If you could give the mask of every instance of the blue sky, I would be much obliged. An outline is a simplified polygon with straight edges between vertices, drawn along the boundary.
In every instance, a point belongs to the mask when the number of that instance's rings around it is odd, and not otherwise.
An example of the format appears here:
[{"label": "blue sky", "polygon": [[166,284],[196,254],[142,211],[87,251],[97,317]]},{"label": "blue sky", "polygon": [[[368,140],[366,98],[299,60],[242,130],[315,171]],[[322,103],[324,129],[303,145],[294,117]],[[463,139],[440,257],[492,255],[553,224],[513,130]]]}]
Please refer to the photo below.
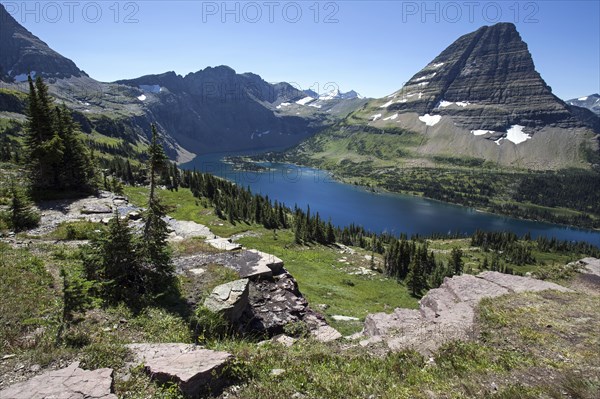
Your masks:
[{"label": "blue sky", "polygon": [[529,46],[537,69],[559,98],[568,99],[600,91],[600,1],[329,1],[268,1],[242,2],[202,1],[111,1],[36,2],[2,1],[12,15],[28,29],[60,53],[74,61],[93,78],[103,81],[111,81],[173,70],[182,75],[210,66],[228,65],[240,72],[255,72],[269,82],[289,81],[304,89],[311,88],[323,91],[329,82],[345,91],[353,89],[366,96],[381,97],[396,90],[459,36],[495,22],[513,22]]}]

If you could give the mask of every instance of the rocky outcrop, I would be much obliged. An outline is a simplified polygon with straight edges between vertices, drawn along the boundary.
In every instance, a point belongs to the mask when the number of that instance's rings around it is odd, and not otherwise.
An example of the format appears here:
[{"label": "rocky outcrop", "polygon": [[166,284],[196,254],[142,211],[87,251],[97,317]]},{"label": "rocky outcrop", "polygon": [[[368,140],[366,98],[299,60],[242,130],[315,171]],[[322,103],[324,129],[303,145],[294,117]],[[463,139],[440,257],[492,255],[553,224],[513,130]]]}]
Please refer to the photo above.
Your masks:
[{"label": "rocky outcrop", "polygon": [[[323,317],[312,310],[298,288],[296,280],[287,271],[282,260],[276,256],[255,250],[244,250],[235,252],[225,252],[214,254],[201,254],[175,259],[177,272],[196,271],[209,264],[219,264],[236,271],[247,278],[216,287],[203,304],[211,311],[225,314],[228,320],[242,330],[271,336],[283,333],[286,325],[298,322],[305,323],[311,334],[318,340],[328,341],[340,338],[341,334],[327,324]],[[242,282],[245,282],[246,292]]]},{"label": "rocky outcrop", "polygon": [[391,350],[414,349],[426,354],[431,353],[444,343],[453,340],[465,340],[475,337],[475,310],[480,300],[487,298],[492,298],[511,293],[529,292],[552,290],[567,292],[572,291],[557,284],[534,279],[488,271],[475,276],[464,275],[447,278],[439,288],[431,290],[421,299],[419,310],[397,308],[392,314],[380,313],[368,315],[365,320],[363,335],[365,339],[360,342],[364,346],[383,343]]},{"label": "rocky outcrop", "polygon": [[0,398],[5,399],[48,399],[52,398],[69,399],[117,399],[117,397],[113,392],[113,369],[101,369],[90,371],[79,368],[79,363],[75,362],[66,368],[54,371],[47,372],[32,378],[22,383],[18,383],[0,391]]},{"label": "rocky outcrop", "polygon": [[226,382],[222,377],[221,373],[224,367],[232,360],[233,356],[228,353],[209,350],[192,345],[177,343],[167,343],[163,344],[131,344],[126,346],[133,352],[135,361],[144,365],[144,370],[154,379],[161,382],[175,382],[184,394],[190,397],[197,397],[208,388],[222,387]]},{"label": "rocky outcrop", "polygon": [[205,307],[212,312],[220,314],[232,323],[238,322],[243,313],[246,309],[248,305],[249,285],[248,287],[249,279],[241,279],[215,287],[210,295],[206,299],[204,303]]},{"label": "rocky outcrop", "polygon": [[599,278],[600,278],[600,259],[589,257],[579,260],[580,265],[581,263],[582,265],[582,274],[586,274],[595,276]]},{"label": "rocky outcrop", "polygon": [[310,311],[308,307],[308,303],[299,290],[296,282],[290,274],[286,272],[281,272],[270,279],[263,279],[251,283],[250,290],[249,307],[245,316],[246,324],[250,330],[262,332],[273,335],[282,333],[285,325],[303,320]]}]

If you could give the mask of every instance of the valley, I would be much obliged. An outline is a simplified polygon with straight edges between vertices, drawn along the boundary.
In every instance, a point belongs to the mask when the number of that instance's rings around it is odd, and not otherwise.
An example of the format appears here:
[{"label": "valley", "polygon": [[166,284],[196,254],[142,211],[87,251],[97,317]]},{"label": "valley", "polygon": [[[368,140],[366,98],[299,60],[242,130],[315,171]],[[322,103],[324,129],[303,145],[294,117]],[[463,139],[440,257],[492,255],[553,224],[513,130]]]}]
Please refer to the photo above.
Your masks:
[{"label": "valley", "polygon": [[[555,34],[550,12],[539,13],[540,24],[529,24],[538,10],[519,21],[518,14],[534,4],[513,4],[513,22],[504,19],[426,23],[431,13],[424,2],[420,25],[406,22],[409,3],[318,2],[308,7],[313,18],[291,19],[289,2],[283,8],[283,21],[256,24],[247,12],[262,9],[253,3],[144,2],[110,5],[114,21],[61,21],[58,13],[48,32],[49,10],[62,11],[59,3],[0,3],[0,292],[0,398],[5,399],[431,399],[596,399],[600,390],[600,307],[600,98],[596,93],[580,97],[567,84],[590,93],[597,91],[589,74],[591,36],[582,41],[578,35],[595,6],[561,8],[569,41]],[[121,24],[119,13],[133,7],[136,23]],[[538,72],[561,84],[562,100]],[[60,52],[41,40],[46,34]],[[332,80],[349,81],[353,91]],[[579,59],[567,59],[572,49]]]}]

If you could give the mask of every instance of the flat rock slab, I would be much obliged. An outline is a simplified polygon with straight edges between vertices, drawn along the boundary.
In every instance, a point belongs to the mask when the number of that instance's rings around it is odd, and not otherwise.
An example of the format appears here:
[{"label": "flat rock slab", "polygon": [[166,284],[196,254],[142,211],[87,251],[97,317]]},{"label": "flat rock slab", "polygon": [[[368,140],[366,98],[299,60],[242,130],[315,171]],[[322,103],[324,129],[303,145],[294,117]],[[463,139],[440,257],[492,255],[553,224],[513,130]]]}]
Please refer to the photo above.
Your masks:
[{"label": "flat rock slab", "polygon": [[236,243],[232,243],[229,239],[221,238],[212,238],[214,239],[210,239],[206,240],[207,243],[215,248],[225,251],[232,251],[241,249],[242,247],[240,244]]},{"label": "flat rock slab", "polygon": [[355,317],[339,315],[333,315],[332,318],[333,319],[337,321],[359,321],[359,318]]},{"label": "flat rock slab", "polygon": [[259,258],[256,265],[260,267],[264,266],[268,267],[274,274],[281,272],[284,266],[284,261],[274,255],[259,251],[251,248],[248,252],[253,253],[259,256]]},{"label": "flat rock slab", "polygon": [[162,382],[174,382],[178,384],[182,392],[192,397],[196,397],[208,386],[221,386],[223,381],[219,381],[219,375],[223,368],[234,356],[226,352],[221,352],[204,349],[197,346],[177,343],[168,343],[166,344],[132,344],[126,346],[133,352],[136,362],[144,364],[145,370],[152,378]]},{"label": "flat rock slab", "polygon": [[544,281],[532,278],[510,275],[492,271],[487,271],[479,274],[477,277],[481,278],[496,284],[512,292],[534,292],[546,290],[555,290],[563,292],[572,292],[572,290],[554,283]]},{"label": "flat rock slab", "polygon": [[255,250],[247,250],[245,256],[245,262],[241,263],[238,271],[241,278],[248,278],[252,279],[272,277],[273,271],[267,264],[269,255]]},{"label": "flat rock slab", "polygon": [[60,370],[52,371],[34,377],[27,381],[10,386],[0,392],[0,398],[5,399],[117,399],[117,397],[113,392],[113,369],[101,369],[90,371],[79,368],[79,363],[75,362],[68,367]]},{"label": "flat rock slab", "polygon": [[82,207],[81,212],[83,214],[89,215],[90,214],[111,214],[113,211],[112,207],[108,204],[87,204]]},{"label": "flat rock slab", "polygon": [[214,313],[219,313],[232,322],[236,322],[242,315],[248,305],[249,287],[248,288],[249,279],[241,279],[215,287],[210,295],[204,302],[204,306]]},{"label": "flat rock slab", "polygon": [[486,298],[495,297],[507,294],[511,291],[497,284],[472,275],[462,275],[451,278],[445,278],[444,283],[439,287],[447,289],[461,302],[467,302],[478,303],[481,299]]},{"label": "flat rock slab", "polygon": [[392,314],[381,313],[371,314],[365,318],[363,334],[367,338],[359,343],[364,346],[382,343],[393,351],[411,348],[428,355],[446,342],[453,340],[467,340],[475,337],[475,321],[476,307],[482,299],[496,297],[515,292],[554,290],[565,292],[573,291],[556,284],[530,278],[504,274],[496,272],[483,272],[477,276],[464,275],[447,278],[439,288],[430,290],[421,300],[419,310],[397,308]]},{"label": "flat rock slab", "polygon": [[196,223],[192,221],[182,221],[174,219],[169,219],[168,223],[170,227],[174,231],[176,235],[185,239],[189,238],[198,237],[213,237],[213,235],[209,228],[201,224]]},{"label": "flat rock slab", "polygon": [[600,277],[600,259],[588,257],[589,258],[584,258],[579,261],[580,263],[585,264],[581,273],[594,275]]}]

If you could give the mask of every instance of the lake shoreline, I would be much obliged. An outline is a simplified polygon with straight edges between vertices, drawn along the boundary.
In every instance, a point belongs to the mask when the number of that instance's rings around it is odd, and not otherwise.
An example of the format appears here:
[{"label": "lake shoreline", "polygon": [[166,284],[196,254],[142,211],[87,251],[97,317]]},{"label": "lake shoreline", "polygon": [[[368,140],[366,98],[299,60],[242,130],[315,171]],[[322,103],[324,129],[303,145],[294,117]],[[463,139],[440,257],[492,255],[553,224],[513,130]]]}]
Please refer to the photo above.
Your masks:
[{"label": "lake shoreline", "polygon": [[[212,169],[207,171],[244,186],[250,186],[253,192],[258,192],[291,206],[306,201],[311,210],[319,210],[324,218],[331,218],[337,226],[359,225],[375,232],[386,231],[394,235],[405,234],[409,235],[464,234],[469,235],[475,230],[513,231],[520,236],[529,232],[534,236],[542,235],[550,238],[555,237],[560,240],[585,241],[600,247],[600,230],[538,220],[527,219],[474,207],[467,206],[406,192],[392,192],[381,187],[357,184],[329,170],[317,168],[292,162],[282,162],[272,161],[262,156],[264,152],[253,153],[241,152],[237,153],[216,153],[184,166],[189,169],[207,166]],[[269,162],[268,171],[239,171],[235,164],[222,158],[238,155],[254,163]],[[336,197],[343,202],[355,200],[364,203],[351,205],[341,204],[347,210],[343,213],[322,191],[328,192],[330,197]],[[382,215],[378,208],[382,203],[391,211],[390,215]],[[334,183],[339,186],[314,186],[313,182],[318,183]],[[303,171],[292,176],[286,170],[296,168]],[[300,183],[307,191],[299,191],[296,184],[285,185],[289,183]],[[435,219],[440,219],[440,223],[431,222],[430,214],[436,214]],[[297,196],[290,196],[289,190],[297,190]],[[349,193],[350,188],[358,194]],[[345,192],[338,196],[337,191]],[[359,200],[350,197],[362,197]],[[373,211],[364,212],[367,208]]]}]

